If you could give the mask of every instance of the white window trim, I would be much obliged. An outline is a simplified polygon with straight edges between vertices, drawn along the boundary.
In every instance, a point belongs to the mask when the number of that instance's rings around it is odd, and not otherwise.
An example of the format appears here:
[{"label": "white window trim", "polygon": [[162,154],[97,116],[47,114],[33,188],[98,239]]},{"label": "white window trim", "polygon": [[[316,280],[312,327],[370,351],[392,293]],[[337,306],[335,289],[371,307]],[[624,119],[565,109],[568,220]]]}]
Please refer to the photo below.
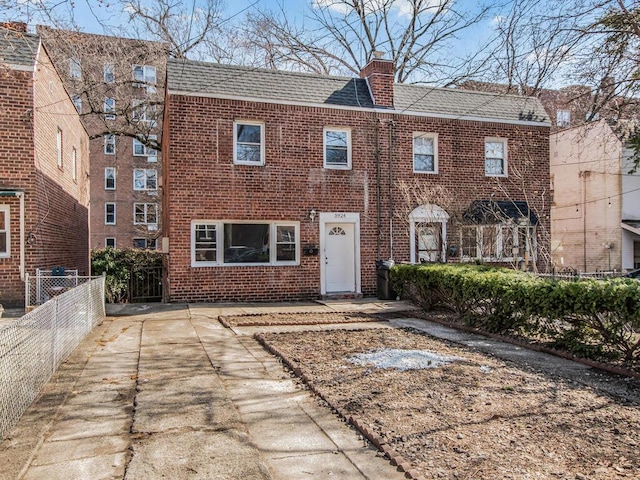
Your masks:
[{"label": "white window trim", "polygon": [[[531,231],[530,240],[524,247],[529,256],[531,261],[537,261],[537,253],[536,226],[531,224],[519,225],[512,222],[503,222],[505,223],[491,224],[465,225],[465,227],[475,227],[476,235],[476,256],[464,255],[462,247],[462,230],[460,233],[460,258],[462,262],[470,262],[478,260],[496,263],[504,262],[509,263],[524,261],[524,257],[517,255],[503,256],[504,247],[503,242],[502,228],[506,227],[511,229],[513,249],[519,249],[520,241],[520,230],[526,228]],[[492,256],[482,256],[483,248],[484,229],[494,229],[496,241],[495,252],[498,255]],[[526,237],[523,241],[528,242]]]},{"label": "white window trim", "polygon": [[63,169],[63,133],[62,129],[58,126],[56,136],[56,146],[57,164],[58,168]]},{"label": "white window trim", "polygon": [[[117,210],[115,202],[105,202],[104,212],[105,216],[104,219],[105,225],[116,225],[116,217],[117,219],[116,212]],[[107,209],[108,205],[113,205],[113,222],[108,222],[107,219],[107,214],[108,216]]]},{"label": "white window trim", "polygon": [[435,204],[427,204],[416,207],[409,216],[410,228],[410,262],[414,264],[419,262],[416,253],[416,224],[425,223],[441,223],[441,228],[442,247],[440,254],[440,261],[445,262],[447,247],[446,243],[447,235],[447,224],[450,217],[446,211],[441,207]]},{"label": "white window trim", "polygon": [[[414,132],[412,139],[412,152],[413,172],[417,174],[438,174],[438,135],[435,133],[418,132]],[[434,158],[433,163],[434,168],[432,171],[420,170],[416,170],[415,154],[416,156],[415,147],[415,138],[431,138],[433,141],[433,154]]]},{"label": "white window trim", "polygon": [[107,248],[109,246],[108,243],[109,240],[113,240],[113,247],[111,248],[116,248],[117,242],[115,237],[106,237],[105,240],[105,248]]},{"label": "white window trim", "polygon": [[[133,156],[144,157],[148,157],[148,161],[153,162],[157,162],[157,150],[148,147],[137,139],[133,137],[132,142],[132,146]],[[136,153],[136,143],[140,144],[143,148],[143,153]],[[157,140],[157,135],[148,135],[149,140]]]},{"label": "white window trim", "polygon": [[[350,128],[343,127],[339,127],[325,126],[323,129],[323,166],[325,169],[352,170],[352,137]],[[328,131],[337,132],[343,132],[347,134],[347,165],[329,164],[327,162],[327,149],[326,134]]]},{"label": "white window trim", "polygon": [[5,212],[5,228],[4,232],[6,233],[6,252],[0,252],[0,258],[9,258],[11,255],[11,233],[10,210],[10,205],[0,205],[0,212]]},{"label": "white window trim", "polygon": [[[158,188],[158,173],[156,169],[150,168],[135,168],[133,172],[133,191],[156,191]],[[142,188],[136,188],[136,172],[143,171],[144,173],[144,180],[145,186]],[[155,180],[156,186],[155,188],[148,188],[148,178],[147,174],[149,171],[153,171],[155,176]]]},{"label": "white window trim", "polygon": [[[246,120],[235,120],[233,126],[233,163],[237,165],[265,166],[265,123],[263,122]],[[260,162],[239,161],[237,157],[237,140],[238,126],[240,125],[251,125],[260,127]]]},{"label": "white window trim", "polygon": [[69,60],[69,77],[73,79],[78,79],[78,80],[82,79],[82,63],[80,58],[76,57],[71,57]]},{"label": "white window trim", "polygon": [[[508,142],[506,138],[494,137],[486,137],[484,143],[484,147],[483,151],[484,161],[483,163],[486,177],[495,177],[504,178],[508,177]],[[486,142],[503,143],[504,146],[503,173],[501,174],[491,174],[487,173],[486,166],[486,162],[487,158],[486,155]]]},{"label": "white window trim", "polygon": [[[116,107],[116,101],[114,97],[105,97],[103,108],[104,114],[104,119],[107,120],[115,120],[116,118],[116,113],[115,115]],[[112,102],[112,106],[108,105],[109,100],[113,101]]]},{"label": "white window trim", "polygon": [[[159,212],[158,209],[158,204],[153,202],[137,202],[133,204],[133,225],[157,225]],[[140,222],[136,221],[136,206],[144,205],[144,212],[145,222]],[[149,214],[148,213],[148,205],[155,205],[155,210],[156,222],[149,222],[148,219]]]},{"label": "white window trim", "polygon": [[[104,83],[110,84],[115,82],[115,69],[113,64],[104,64],[103,67],[103,79]],[[112,78],[110,79],[107,78],[107,72],[109,72]]]},{"label": "white window trim", "polygon": [[[116,190],[117,181],[116,174],[117,172],[116,167],[105,167],[104,182],[104,189],[107,190],[111,191],[112,190]],[[108,171],[113,171],[113,184],[114,184],[112,188],[107,186],[107,182],[108,174],[107,176]]]},{"label": "white window trim", "polygon": [[[150,65],[134,64],[132,67],[132,74],[134,82],[142,82],[136,85],[143,87],[154,86],[157,84],[157,70],[155,66]],[[142,68],[142,72],[143,76],[142,80],[140,79],[136,79],[135,72],[136,68]],[[152,71],[154,72],[153,81],[149,81],[148,78],[147,71]]]},{"label": "white window trim", "polygon": [[[104,137],[104,154],[107,155],[115,155],[116,153],[116,136],[113,134],[105,134]],[[107,152],[107,145],[111,144],[114,145],[113,146],[113,152]],[[111,141],[107,140],[110,138],[114,139]]]},{"label": "white window trim", "polygon": [[[256,266],[296,266],[300,264],[300,222],[292,221],[238,220],[191,220],[191,267],[195,268],[202,267],[239,267],[244,268]],[[255,263],[224,263],[224,224],[258,224],[269,225],[269,254],[270,258],[269,262]],[[206,225],[216,225],[216,261],[197,261],[195,257],[195,229],[196,225]],[[295,231],[295,261],[277,261],[277,227],[284,227],[294,227]]]},{"label": "white window trim", "polygon": [[71,170],[72,180],[77,183],[77,150],[75,146],[73,148],[72,146],[71,165]]}]

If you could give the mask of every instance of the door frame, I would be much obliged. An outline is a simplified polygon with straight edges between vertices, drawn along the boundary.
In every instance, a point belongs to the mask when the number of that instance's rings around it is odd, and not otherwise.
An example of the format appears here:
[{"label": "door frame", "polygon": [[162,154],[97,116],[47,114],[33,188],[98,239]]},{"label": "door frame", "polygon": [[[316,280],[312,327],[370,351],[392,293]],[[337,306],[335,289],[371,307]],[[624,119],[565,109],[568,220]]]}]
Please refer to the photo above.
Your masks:
[{"label": "door frame", "polygon": [[327,232],[326,225],[335,223],[352,224],[354,227],[354,251],[355,291],[352,293],[361,294],[361,271],[360,248],[360,214],[353,212],[321,212],[319,216],[319,221],[320,253],[321,257],[320,262],[320,276],[321,294],[326,296],[326,273],[325,262],[326,236]]},{"label": "door frame", "polygon": [[427,204],[416,207],[409,216],[410,224],[410,262],[413,264],[417,263],[416,252],[416,223],[424,223],[441,224],[441,243],[440,262],[446,262],[446,255],[447,223],[450,217],[444,209],[435,204]]}]

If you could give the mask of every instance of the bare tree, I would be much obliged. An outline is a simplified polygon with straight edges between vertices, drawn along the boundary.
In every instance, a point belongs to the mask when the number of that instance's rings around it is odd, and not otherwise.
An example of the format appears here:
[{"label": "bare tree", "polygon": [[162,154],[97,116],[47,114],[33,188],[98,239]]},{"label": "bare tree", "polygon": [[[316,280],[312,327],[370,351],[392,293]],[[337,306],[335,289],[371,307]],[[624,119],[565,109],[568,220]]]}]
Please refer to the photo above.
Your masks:
[{"label": "bare tree", "polygon": [[159,129],[158,122],[162,116],[164,96],[163,87],[167,50],[164,43],[86,34],[80,32],[39,27],[38,31],[68,89],[92,139],[101,138],[107,135],[122,136],[134,138],[150,149],[160,150]]},{"label": "bare tree", "polygon": [[469,62],[469,58],[460,58],[452,48],[461,33],[488,16],[489,6],[466,11],[453,0],[316,0],[302,22],[292,22],[282,6],[279,12],[261,11],[247,16],[247,47],[263,58],[263,66],[295,69],[317,73],[358,74],[376,51],[383,51],[395,65],[395,78],[397,82],[429,81],[447,83]]},{"label": "bare tree", "polygon": [[222,15],[222,0],[204,0],[198,3],[189,3],[170,0],[154,0],[150,2],[139,0],[119,0],[123,10],[129,14],[130,25],[139,37],[160,41],[167,44],[170,55],[177,58],[184,58],[201,59],[212,56],[216,59],[223,57],[224,48],[218,48],[224,44],[224,33],[221,27],[224,21]]}]

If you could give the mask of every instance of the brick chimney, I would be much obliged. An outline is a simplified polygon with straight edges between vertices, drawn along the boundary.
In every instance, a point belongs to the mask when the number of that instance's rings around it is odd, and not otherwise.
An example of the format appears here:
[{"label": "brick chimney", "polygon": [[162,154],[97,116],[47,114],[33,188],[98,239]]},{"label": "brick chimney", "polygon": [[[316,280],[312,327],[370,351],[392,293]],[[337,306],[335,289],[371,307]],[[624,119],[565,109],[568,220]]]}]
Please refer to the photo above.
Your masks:
[{"label": "brick chimney", "polygon": [[382,107],[394,108],[394,63],[390,60],[381,59],[382,54],[379,52],[374,52],[374,58],[360,71],[360,78],[366,78],[373,97],[374,105]]},{"label": "brick chimney", "polygon": [[27,24],[23,22],[20,22],[9,21],[5,22],[0,22],[0,28],[2,28],[16,32],[21,33],[27,33]]}]

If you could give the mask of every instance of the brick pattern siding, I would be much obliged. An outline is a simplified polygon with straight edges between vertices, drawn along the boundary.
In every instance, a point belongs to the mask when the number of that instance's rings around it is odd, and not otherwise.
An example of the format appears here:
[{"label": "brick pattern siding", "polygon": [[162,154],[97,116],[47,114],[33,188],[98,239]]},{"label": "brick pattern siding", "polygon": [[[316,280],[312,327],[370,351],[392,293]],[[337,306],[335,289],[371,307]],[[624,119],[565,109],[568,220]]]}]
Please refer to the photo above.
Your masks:
[{"label": "brick pattern siding", "polygon": [[[448,207],[448,214],[460,216],[474,199],[500,199],[525,200],[537,211],[543,226],[548,229],[549,154],[548,127],[513,125],[321,108],[170,95],[165,122],[165,223],[169,238],[169,296],[171,301],[205,301],[299,299],[317,298],[320,294],[320,262],[323,256],[301,256],[299,266],[241,266],[191,267],[191,220],[279,220],[300,222],[300,245],[320,245],[318,220],[311,222],[307,215],[312,207],[319,212],[356,212],[360,214],[360,242],[362,293],[368,296],[376,292],[375,260],[391,256],[390,221],[402,208],[403,197],[394,186],[400,180],[444,186],[454,200]],[[233,119],[264,121],[266,144],[266,164],[262,166],[233,165]],[[323,169],[323,130],[325,126],[349,127],[352,133],[352,170]],[[413,132],[438,133],[439,171],[437,175],[413,174]],[[486,178],[484,171],[484,137],[507,137],[509,144],[509,171],[515,173],[506,178]],[[408,222],[393,218],[393,256],[396,261],[409,261]],[[453,229],[448,232],[448,244],[459,244],[458,232]],[[378,190],[381,216],[378,220]]]},{"label": "brick pattern siding", "polygon": [[[89,273],[88,224],[89,192],[88,137],[78,118],[77,113],[44,49],[40,51],[36,72],[0,71],[0,133],[0,155],[3,167],[0,171],[0,188],[25,190],[25,272],[35,274],[35,268],[49,268],[58,265]],[[24,284],[20,276],[20,219],[19,198],[1,196],[0,204],[10,205],[11,257],[0,259],[0,303],[11,306],[24,304]],[[56,136],[59,127],[63,133],[62,168],[58,168]],[[76,148],[76,177],[74,181],[70,168],[72,152]]]}]

